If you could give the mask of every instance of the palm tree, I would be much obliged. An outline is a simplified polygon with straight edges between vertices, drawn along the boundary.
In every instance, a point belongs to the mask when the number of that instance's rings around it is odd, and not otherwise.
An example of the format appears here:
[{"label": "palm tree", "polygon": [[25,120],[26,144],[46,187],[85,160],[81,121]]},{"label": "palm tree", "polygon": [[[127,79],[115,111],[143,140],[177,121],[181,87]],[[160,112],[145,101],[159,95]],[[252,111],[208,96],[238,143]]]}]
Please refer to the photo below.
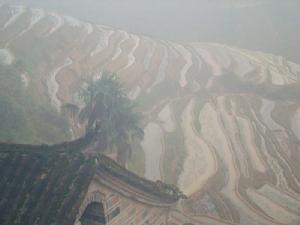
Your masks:
[{"label": "palm tree", "polygon": [[85,106],[81,111],[79,115],[81,121],[87,122],[86,129],[87,131],[96,130],[97,134],[97,142],[98,146],[101,150],[112,149],[117,149],[117,160],[121,165],[125,165],[127,160],[131,155],[131,144],[136,138],[141,139],[143,136],[143,131],[139,126],[140,117],[134,109],[134,104],[127,97],[122,86],[121,85],[114,74],[104,73],[99,80],[92,82],[88,82],[87,86],[81,90],[80,95],[85,102]]}]

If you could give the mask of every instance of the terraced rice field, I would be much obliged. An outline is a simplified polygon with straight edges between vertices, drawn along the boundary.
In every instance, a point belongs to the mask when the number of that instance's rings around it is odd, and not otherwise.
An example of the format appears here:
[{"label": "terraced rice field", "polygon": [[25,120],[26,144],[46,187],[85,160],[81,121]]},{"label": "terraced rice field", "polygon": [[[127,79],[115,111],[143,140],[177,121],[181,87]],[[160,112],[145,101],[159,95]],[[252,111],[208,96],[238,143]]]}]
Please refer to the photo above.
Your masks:
[{"label": "terraced rice field", "polygon": [[[283,92],[287,90],[300,88],[300,66],[281,57],[214,43],[175,43],[164,40],[155,40],[148,37],[131,34],[124,31],[101,25],[94,25],[52,12],[48,13],[38,9],[33,10],[18,6],[3,5],[0,9],[0,55],[3,62],[10,63],[14,60],[21,60],[28,80],[35,79],[35,83],[41,94],[49,96],[49,103],[59,111],[62,104],[66,102],[77,102],[76,91],[85,79],[106,70],[116,73],[126,86],[130,98],[138,103],[144,118],[145,138],[142,143],[145,159],[145,176],[150,179],[162,179],[176,183],[190,198],[178,206],[180,213],[174,212],[174,218],[184,214],[201,224],[214,224],[272,225],[277,224],[300,225],[300,109],[298,92]],[[289,108],[296,108],[290,117],[288,113]],[[282,105],[289,106],[282,109]]]}]

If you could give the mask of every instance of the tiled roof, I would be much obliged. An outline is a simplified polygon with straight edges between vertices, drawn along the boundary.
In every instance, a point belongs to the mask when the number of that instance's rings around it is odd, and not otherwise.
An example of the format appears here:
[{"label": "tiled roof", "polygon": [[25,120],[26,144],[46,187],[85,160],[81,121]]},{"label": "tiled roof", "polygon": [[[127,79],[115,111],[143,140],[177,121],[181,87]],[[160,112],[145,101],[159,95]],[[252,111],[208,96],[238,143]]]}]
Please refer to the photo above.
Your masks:
[{"label": "tiled roof", "polygon": [[81,150],[86,149],[86,140],[83,139],[72,142],[68,142],[58,145],[49,146],[47,145],[36,146],[30,145],[0,144],[0,225],[73,225],[81,203],[87,191],[89,185],[95,173],[108,174],[116,179],[126,183],[139,190],[152,196],[168,203],[176,202],[180,196],[180,192],[176,192],[173,186],[166,185],[161,182],[152,182],[142,178],[125,169],[109,158],[99,153],[91,154],[83,154]]},{"label": "tiled roof", "polygon": [[24,151],[1,152],[1,148],[5,145],[0,145],[0,225],[73,225],[78,209],[93,175],[93,164],[88,162],[81,153],[77,153],[73,154],[69,153],[45,151],[31,151],[23,145]]}]

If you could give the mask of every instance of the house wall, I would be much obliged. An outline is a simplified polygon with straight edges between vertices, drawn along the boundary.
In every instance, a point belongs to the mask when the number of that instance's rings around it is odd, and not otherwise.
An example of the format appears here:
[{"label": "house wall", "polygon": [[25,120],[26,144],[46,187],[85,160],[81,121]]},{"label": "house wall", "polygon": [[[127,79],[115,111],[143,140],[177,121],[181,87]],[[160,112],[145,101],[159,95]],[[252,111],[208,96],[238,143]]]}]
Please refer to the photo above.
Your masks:
[{"label": "house wall", "polygon": [[95,179],[94,179],[89,186],[88,191],[84,200],[81,205],[75,224],[76,225],[80,225],[80,219],[88,205],[93,202],[98,202],[103,204],[106,220],[108,225],[161,225],[167,225],[169,211],[169,207],[163,207],[147,205],[130,198],[124,196],[116,192],[102,184]]}]

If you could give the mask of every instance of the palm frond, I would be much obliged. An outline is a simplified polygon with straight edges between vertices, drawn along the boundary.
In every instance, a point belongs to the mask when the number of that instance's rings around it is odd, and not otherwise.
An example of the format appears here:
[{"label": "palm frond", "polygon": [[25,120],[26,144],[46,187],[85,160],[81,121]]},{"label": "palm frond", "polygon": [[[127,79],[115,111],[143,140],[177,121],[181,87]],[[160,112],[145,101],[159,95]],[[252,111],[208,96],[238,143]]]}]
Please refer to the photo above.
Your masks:
[{"label": "palm frond", "polygon": [[141,116],[135,110],[136,106],[127,96],[124,89],[118,80],[117,76],[115,74],[111,74],[104,72],[99,80],[92,82],[87,82],[87,86],[80,92],[80,95],[83,99],[86,105],[81,111],[78,118],[82,121],[88,121],[88,128],[99,127],[99,134],[101,138],[105,138],[108,147],[112,148],[116,146],[118,151],[122,151],[122,156],[127,156],[131,155],[131,151],[130,142],[132,138],[142,139],[144,134],[143,130],[140,128],[139,123]]}]

